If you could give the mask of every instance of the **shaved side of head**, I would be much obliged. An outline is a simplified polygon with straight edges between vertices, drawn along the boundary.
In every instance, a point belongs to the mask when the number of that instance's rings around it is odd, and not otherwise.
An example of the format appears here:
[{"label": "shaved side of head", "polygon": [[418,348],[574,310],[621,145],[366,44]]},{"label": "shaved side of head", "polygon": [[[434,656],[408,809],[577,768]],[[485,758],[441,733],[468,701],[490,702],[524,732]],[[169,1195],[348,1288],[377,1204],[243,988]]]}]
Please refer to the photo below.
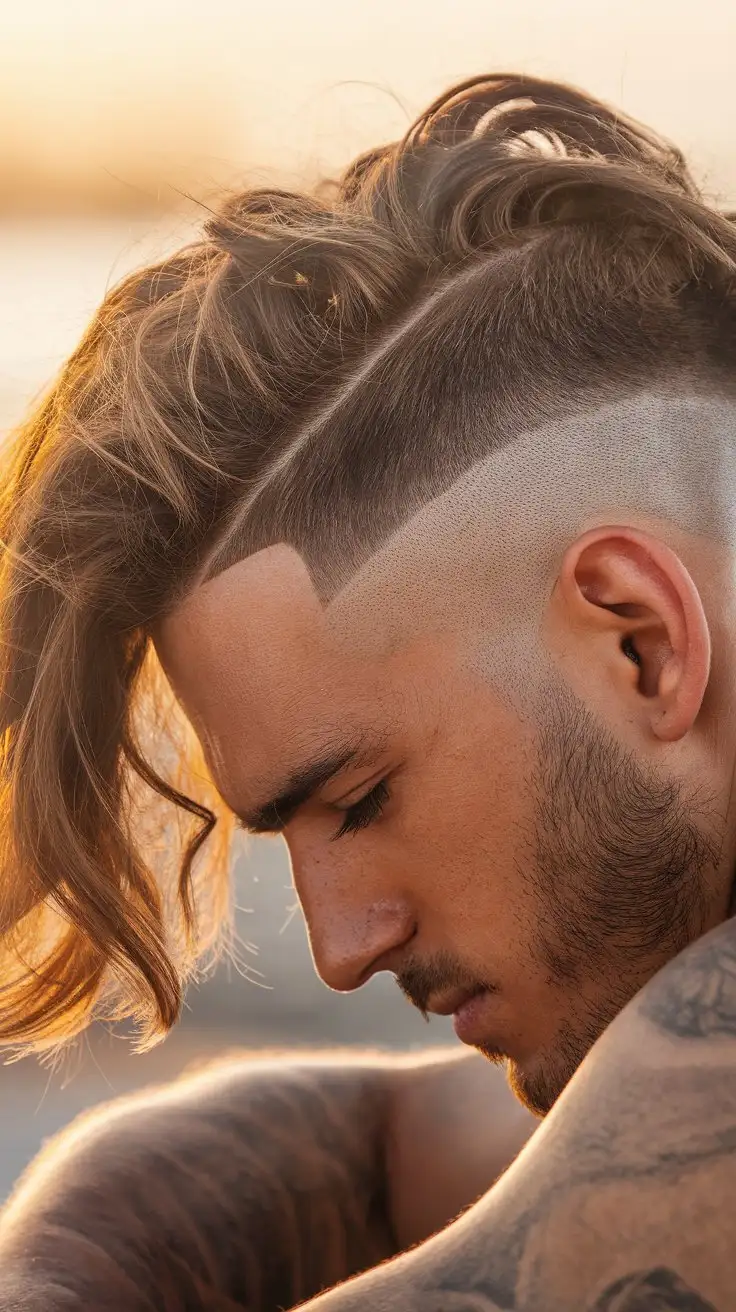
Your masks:
[{"label": "shaved side of head", "polygon": [[[371,353],[358,370],[296,430],[245,496],[196,574],[194,587],[265,547],[285,543],[305,559],[320,597],[330,602],[387,543],[419,546],[424,534],[436,568],[445,524],[453,554],[462,540],[466,580],[492,543],[507,571],[513,557],[530,581],[545,582],[524,552],[546,550],[587,519],[620,515],[659,520],[686,531],[730,543],[736,519],[736,465],[732,459],[736,390],[728,360],[736,334],[721,338],[722,316],[732,311],[723,298],[708,319],[704,306],[684,304],[670,284],[671,272],[664,261],[655,315],[630,267],[626,284],[618,287],[591,240],[589,276],[581,279],[579,265],[567,271],[558,234],[479,262],[427,296]],[[554,266],[556,299],[550,297],[549,275]]]}]

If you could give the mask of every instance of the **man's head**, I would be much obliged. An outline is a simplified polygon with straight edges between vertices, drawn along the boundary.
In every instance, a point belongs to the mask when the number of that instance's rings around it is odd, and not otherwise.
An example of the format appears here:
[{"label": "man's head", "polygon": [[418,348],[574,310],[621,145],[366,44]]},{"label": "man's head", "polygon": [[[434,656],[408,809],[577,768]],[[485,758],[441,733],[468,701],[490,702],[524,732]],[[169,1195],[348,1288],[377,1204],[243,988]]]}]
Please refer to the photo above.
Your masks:
[{"label": "man's head", "polygon": [[[143,850],[133,842],[128,772],[212,826],[202,796],[175,783],[170,761],[155,773],[129,712],[150,639],[202,746],[216,791],[249,828],[285,833],[318,968],[328,983],[344,990],[387,968],[419,1007],[457,1010],[457,1030],[492,1054],[508,1055],[519,1091],[539,1110],[548,1108],[600,1030],[659,965],[727,913],[734,853],[730,795],[735,752],[733,694],[736,367],[733,277],[736,242],[727,223],[700,202],[677,154],[583,96],[522,80],[490,79],[431,109],[404,142],[356,165],[331,210],[297,197],[250,195],[210,230],[211,245],[138,280],[87,345],[110,393],[77,380],[74,438],[21,468],[10,535],[24,547],[8,605],[20,654],[4,679],[10,783],[18,778],[12,834],[36,877],[17,895],[28,920],[35,894],[49,893],[87,932],[86,1004],[104,966],[136,970],[171,1008],[170,955]],[[61,799],[47,837],[27,839],[45,785]],[[68,995],[56,988],[56,1029],[69,1012]],[[13,1033],[31,1035],[17,1000]],[[71,859],[54,870],[53,836]]]},{"label": "man's head", "polygon": [[[297,548],[299,525],[269,482],[260,487],[156,636],[163,664],[203,744],[217,788],[247,829],[285,834],[318,971],[334,989],[356,989],[377,970],[392,970],[409,999],[426,1010],[454,1011],[459,1035],[492,1055],[507,1057],[518,1092],[538,1111],[547,1110],[603,1027],[663,963],[726,913],[733,859],[729,798],[735,754],[730,675],[717,673],[732,640],[729,534],[719,516],[736,489],[717,476],[736,424],[732,402],[642,394],[546,425],[445,476],[449,487],[415,511],[359,564],[337,548],[330,566],[330,545],[306,560]],[[362,503],[366,524],[386,513],[381,494],[359,487],[327,505],[335,523],[350,522],[351,498]],[[396,396],[364,372],[358,387],[372,416]],[[308,442],[334,441],[343,421],[338,402],[309,434]],[[276,540],[229,564],[234,542],[261,530]],[[695,475],[706,447],[714,473],[699,489]],[[286,491],[291,477],[287,460],[271,476]],[[470,413],[481,443],[485,420]],[[395,447],[387,423],[386,466]]]}]

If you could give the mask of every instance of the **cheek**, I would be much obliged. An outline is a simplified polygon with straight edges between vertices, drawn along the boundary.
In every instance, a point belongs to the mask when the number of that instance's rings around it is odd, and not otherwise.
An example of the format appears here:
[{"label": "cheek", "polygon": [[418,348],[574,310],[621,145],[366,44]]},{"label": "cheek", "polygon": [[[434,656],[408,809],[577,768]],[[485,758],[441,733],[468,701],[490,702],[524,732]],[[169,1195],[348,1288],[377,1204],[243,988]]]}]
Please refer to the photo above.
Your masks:
[{"label": "cheek", "polygon": [[480,697],[474,699],[471,714],[453,716],[452,728],[442,746],[429,754],[402,813],[406,818],[401,827],[406,848],[426,890],[463,915],[474,915],[482,908],[486,921],[491,907],[494,921],[513,917],[523,889],[525,867],[529,865],[534,818],[529,784],[533,747],[515,715]]},{"label": "cheek", "polygon": [[438,788],[443,788],[449,814],[456,817],[458,831],[465,830],[496,846],[503,846],[515,832],[530,809],[530,783],[535,755],[535,748],[529,731],[515,714],[487,690],[467,699],[464,713],[456,711],[448,728],[444,759],[431,762]]}]

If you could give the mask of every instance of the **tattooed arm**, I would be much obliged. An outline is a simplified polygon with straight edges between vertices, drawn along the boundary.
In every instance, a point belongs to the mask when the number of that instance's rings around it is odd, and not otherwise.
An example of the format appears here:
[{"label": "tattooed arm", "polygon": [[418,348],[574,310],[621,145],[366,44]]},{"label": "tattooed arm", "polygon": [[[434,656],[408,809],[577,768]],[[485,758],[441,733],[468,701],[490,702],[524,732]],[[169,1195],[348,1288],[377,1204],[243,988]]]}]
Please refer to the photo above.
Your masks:
[{"label": "tattooed arm", "polygon": [[303,1312],[460,1312],[717,1312],[736,1310],[736,1272],[732,1210],[736,1186],[736,922],[730,921],[693,945],[657,975],[612,1024],[593,1049],[546,1121],[512,1166],[483,1200],[436,1238],[377,1271],[317,1300]]},{"label": "tattooed arm", "polygon": [[[417,1060],[339,1056],[326,1060],[244,1058],[155,1092],[126,1099],[82,1120],[42,1154],[0,1220],[0,1309],[4,1312],[60,1312],[64,1308],[116,1312],[209,1312],[286,1308],[381,1261],[445,1223],[482,1193],[518,1150],[533,1125],[504,1087],[502,1075],[479,1059],[442,1055]],[[465,1119],[470,1111],[480,1132],[469,1141]]]}]

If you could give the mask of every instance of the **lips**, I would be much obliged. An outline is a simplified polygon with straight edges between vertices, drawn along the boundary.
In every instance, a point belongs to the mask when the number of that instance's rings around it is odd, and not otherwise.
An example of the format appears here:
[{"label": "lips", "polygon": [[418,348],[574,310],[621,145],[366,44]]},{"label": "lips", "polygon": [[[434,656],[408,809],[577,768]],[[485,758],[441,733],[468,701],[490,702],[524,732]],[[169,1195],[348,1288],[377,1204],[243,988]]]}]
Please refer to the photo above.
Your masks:
[{"label": "lips", "polygon": [[438,991],[430,997],[429,1002],[422,1001],[423,1005],[413,998],[415,1005],[420,1006],[422,1011],[441,1016],[452,1016],[455,1033],[463,1043],[480,1049],[487,1054],[491,1051],[501,1051],[498,1045],[499,1029],[499,998],[497,990],[476,985],[449,989],[444,992]]},{"label": "lips", "polygon": [[487,1046],[493,1017],[492,993],[482,987],[453,989],[432,999],[427,1008],[431,1013],[442,1016],[453,1015],[453,1025],[457,1036],[462,1042],[472,1046]]},{"label": "lips", "polygon": [[463,1043],[473,1046],[488,1046],[491,1020],[492,995],[484,988],[465,997],[453,1012],[453,1025],[456,1035]]},{"label": "lips", "polygon": [[425,1009],[431,1013],[441,1016],[454,1015],[471,1000],[486,990],[479,989],[457,988],[432,999]]}]

